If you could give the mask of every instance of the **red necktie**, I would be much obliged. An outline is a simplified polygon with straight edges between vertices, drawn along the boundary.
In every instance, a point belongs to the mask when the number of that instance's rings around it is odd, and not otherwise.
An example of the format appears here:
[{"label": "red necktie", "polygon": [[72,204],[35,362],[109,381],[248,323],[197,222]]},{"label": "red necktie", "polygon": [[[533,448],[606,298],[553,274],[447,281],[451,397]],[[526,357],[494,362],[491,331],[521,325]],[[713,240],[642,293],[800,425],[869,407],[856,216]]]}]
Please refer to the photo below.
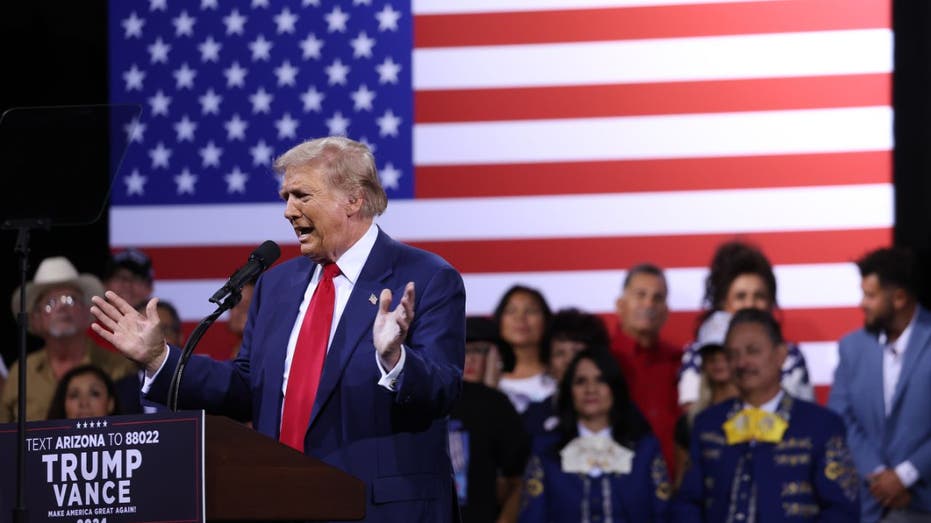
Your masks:
[{"label": "red necktie", "polygon": [[296,344],[290,368],[284,403],[279,441],[299,451],[304,452],[304,442],[327,351],[328,341],[334,313],[335,293],[333,278],[341,273],[335,262],[323,266],[323,274],[315,290],[303,320]]}]

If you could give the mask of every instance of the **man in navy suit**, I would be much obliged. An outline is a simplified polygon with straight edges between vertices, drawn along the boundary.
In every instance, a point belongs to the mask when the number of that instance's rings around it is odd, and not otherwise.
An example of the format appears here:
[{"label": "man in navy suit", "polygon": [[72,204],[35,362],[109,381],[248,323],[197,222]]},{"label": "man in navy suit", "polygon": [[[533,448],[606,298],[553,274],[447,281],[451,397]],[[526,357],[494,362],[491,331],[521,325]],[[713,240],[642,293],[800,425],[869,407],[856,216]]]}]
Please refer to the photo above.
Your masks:
[{"label": "man in navy suit", "polygon": [[839,343],[839,364],[836,370],[828,405],[843,416],[848,428],[848,440],[861,480],[862,490],[861,499],[864,522],[931,521],[931,378],[931,313],[916,302],[917,262],[908,251],[901,248],[882,248],[869,253],[858,261],[863,295],[861,305],[865,318],[864,327],[845,336]]},{"label": "man in navy suit", "polygon": [[[374,218],[386,209],[387,200],[376,173],[373,155],[363,144],[334,136],[302,143],[280,157],[274,167],[283,175],[280,194],[285,203],[285,216],[296,232],[302,256],[276,266],[258,278],[239,356],[226,363],[195,355],[188,364],[179,397],[183,408],[198,408],[252,423],[257,431],[283,441],[283,412],[304,390],[292,394],[287,382],[305,376],[290,373],[304,346],[298,343],[305,312],[314,305],[312,297],[316,288],[335,288],[327,347],[306,428],[290,444],[365,481],[367,491],[366,521],[444,522],[459,518],[447,445],[447,415],[460,392],[465,342],[465,292],[460,274],[438,256],[394,241],[374,224]],[[95,301],[96,331],[147,369],[146,397],[163,401],[180,351],[164,344],[153,299],[142,316],[116,294],[108,293]],[[400,296],[397,307],[390,311],[392,296]],[[329,285],[334,263],[338,271]]]}]

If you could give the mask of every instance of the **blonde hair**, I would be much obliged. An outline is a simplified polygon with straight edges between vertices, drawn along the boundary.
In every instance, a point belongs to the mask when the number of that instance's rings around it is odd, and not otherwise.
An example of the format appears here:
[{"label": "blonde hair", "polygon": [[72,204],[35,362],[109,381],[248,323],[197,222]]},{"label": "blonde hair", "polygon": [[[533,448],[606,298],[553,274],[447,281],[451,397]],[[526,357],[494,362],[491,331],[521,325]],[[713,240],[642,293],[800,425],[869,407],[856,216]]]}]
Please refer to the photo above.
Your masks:
[{"label": "blonde hair", "polygon": [[338,135],[306,141],[290,149],[275,160],[273,167],[276,173],[284,174],[286,170],[292,167],[314,163],[321,164],[330,186],[343,191],[352,196],[362,196],[363,202],[361,213],[366,217],[374,217],[383,213],[387,206],[387,197],[378,177],[374,156],[365,144]]}]

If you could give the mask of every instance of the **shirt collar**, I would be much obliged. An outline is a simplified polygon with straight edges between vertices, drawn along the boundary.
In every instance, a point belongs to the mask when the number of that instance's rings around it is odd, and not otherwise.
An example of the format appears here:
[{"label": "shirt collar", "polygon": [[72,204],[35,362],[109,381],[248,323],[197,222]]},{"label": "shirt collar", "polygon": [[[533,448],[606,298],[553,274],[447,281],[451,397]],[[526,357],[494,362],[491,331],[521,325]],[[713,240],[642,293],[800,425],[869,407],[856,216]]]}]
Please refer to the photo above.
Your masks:
[{"label": "shirt collar", "polygon": [[887,333],[884,331],[880,332],[878,339],[879,344],[885,348],[891,348],[897,356],[903,355],[907,347],[911,333],[918,314],[918,306],[916,309],[910,321],[899,337],[893,343],[889,344]]},{"label": "shirt collar", "polygon": [[[372,223],[366,233],[349,248],[336,262],[342,275],[354,286],[362,270],[369,255],[374,247],[378,234],[378,227]],[[315,271],[315,280],[319,280],[322,269],[322,264],[319,269]]]},{"label": "shirt collar", "polygon": [[[769,413],[775,413],[785,393],[781,388],[775,397],[761,405],[760,405],[759,409]],[[752,408],[752,406],[744,402],[744,408]]]},{"label": "shirt collar", "polygon": [[611,428],[610,426],[595,432],[588,429],[579,421],[577,425],[579,436],[585,437],[590,436],[599,436],[604,437],[611,438]]}]

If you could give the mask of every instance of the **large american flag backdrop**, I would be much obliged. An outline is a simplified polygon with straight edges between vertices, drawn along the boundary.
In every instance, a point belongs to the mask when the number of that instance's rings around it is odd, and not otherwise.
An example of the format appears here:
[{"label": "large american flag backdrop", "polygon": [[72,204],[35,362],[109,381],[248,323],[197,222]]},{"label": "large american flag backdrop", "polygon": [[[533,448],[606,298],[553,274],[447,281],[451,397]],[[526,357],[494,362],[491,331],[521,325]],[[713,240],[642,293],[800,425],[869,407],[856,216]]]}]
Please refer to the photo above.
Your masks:
[{"label": "large american flag backdrop", "polygon": [[[488,314],[509,285],[521,283],[540,288],[554,309],[571,306],[610,316],[626,267],[648,260],[667,268],[671,314],[665,336],[677,344],[691,338],[708,264],[717,244],[737,236],[759,244],[777,267],[779,305],[788,338],[800,342],[823,398],[836,362],[836,339],[859,324],[859,277],[851,261],[870,248],[890,244],[893,220],[891,83],[893,35],[889,0],[694,1],[690,0],[291,0],[113,1],[110,9],[111,101],[142,104],[143,112],[113,187],[110,227],[111,248],[140,247],[153,256],[157,294],[179,307],[188,331],[214,308],[207,299],[264,239],[282,244],[285,259],[298,253],[293,232],[285,220],[270,165],[276,155],[306,138],[342,133],[372,146],[391,203],[379,223],[393,237],[441,254],[464,274],[469,314]],[[221,321],[205,336],[198,351],[227,358],[231,342]]]}]

